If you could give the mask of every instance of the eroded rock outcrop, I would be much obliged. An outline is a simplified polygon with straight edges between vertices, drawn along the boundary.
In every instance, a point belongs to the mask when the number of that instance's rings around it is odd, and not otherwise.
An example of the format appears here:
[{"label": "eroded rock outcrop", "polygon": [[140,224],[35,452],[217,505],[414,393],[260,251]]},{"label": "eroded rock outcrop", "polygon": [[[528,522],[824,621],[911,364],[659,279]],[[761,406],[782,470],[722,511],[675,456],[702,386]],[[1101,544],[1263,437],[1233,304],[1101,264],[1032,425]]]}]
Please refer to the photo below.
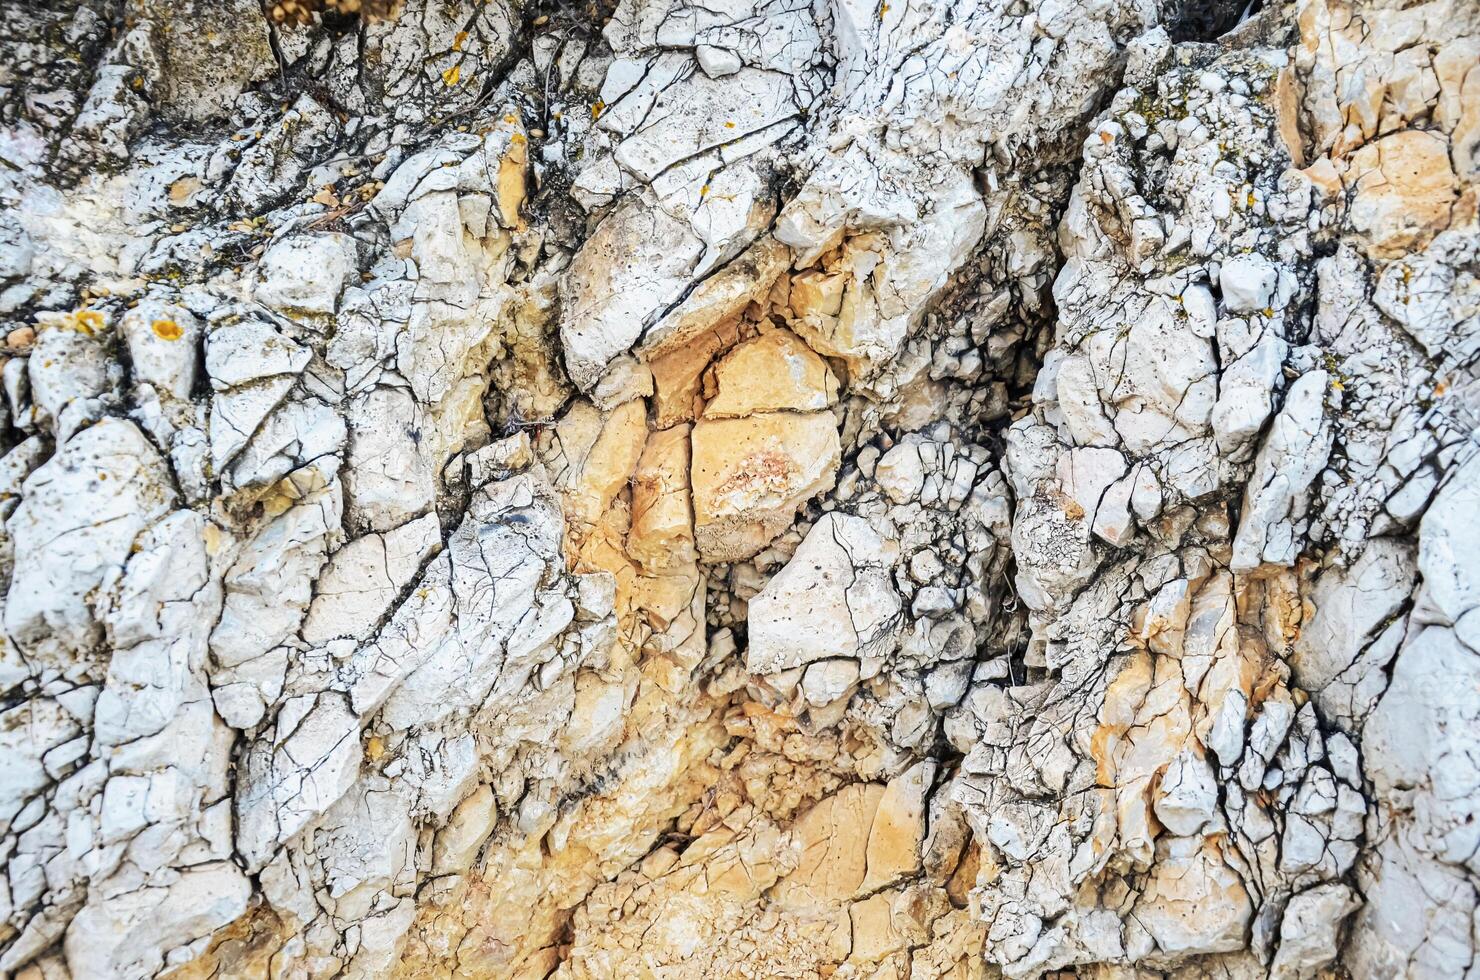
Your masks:
[{"label": "eroded rock outcrop", "polygon": [[506,0],[282,0],[273,4],[91,0],[0,4],[0,390],[0,975],[22,977],[785,977],[1463,977],[1480,946],[1480,539],[1480,381],[1480,10],[1469,0],[1294,0],[1276,5],[968,0],[879,5],[641,0],[557,8]]}]

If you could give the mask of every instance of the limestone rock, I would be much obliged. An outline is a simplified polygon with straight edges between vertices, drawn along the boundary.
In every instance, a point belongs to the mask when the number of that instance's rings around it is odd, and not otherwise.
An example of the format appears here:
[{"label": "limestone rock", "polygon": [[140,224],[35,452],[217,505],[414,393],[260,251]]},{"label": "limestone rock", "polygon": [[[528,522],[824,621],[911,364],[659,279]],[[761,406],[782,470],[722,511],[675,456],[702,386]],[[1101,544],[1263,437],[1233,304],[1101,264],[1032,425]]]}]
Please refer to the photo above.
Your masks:
[{"label": "limestone rock", "polygon": [[788,330],[776,330],[737,346],[714,366],[715,395],[705,403],[704,418],[725,418],[780,411],[812,411],[830,408],[837,400],[837,384],[825,362]]},{"label": "limestone rock", "polygon": [[253,295],[259,303],[286,314],[334,314],[337,310],[340,295],[357,269],[356,247],[352,238],[342,234],[291,236],[275,242],[263,256],[259,272],[260,280]]},{"label": "limestone rock", "polygon": [[108,583],[131,551],[138,535],[172,508],[177,500],[166,465],[139,429],[128,421],[107,419],[77,433],[21,484],[22,500],[6,524],[13,543],[13,569],[5,603],[5,631],[26,655],[70,673],[103,637],[93,606],[96,590]]},{"label": "limestone rock", "polygon": [[1347,915],[1360,904],[1350,887],[1340,884],[1326,884],[1295,895],[1286,907],[1280,928],[1281,942],[1271,968],[1271,976],[1283,978],[1306,978],[1316,976],[1337,958],[1339,951],[1339,930]]},{"label": "limestone rock", "polygon": [[0,976],[37,980],[245,977],[892,978],[1463,976],[1477,962],[1480,507],[1480,7],[1471,0],[1295,0],[1285,5],[1149,0],[793,4],[643,0],[532,8],[502,0],[29,0],[0,7],[0,800]]},{"label": "limestone rock", "polygon": [[695,537],[699,552],[707,561],[731,561],[753,556],[790,525],[798,508],[833,485],[839,460],[839,441],[836,419],[827,412],[803,414],[772,412],[735,419],[701,419],[692,429],[692,485]]},{"label": "limestone rock", "polygon": [[268,26],[249,3],[231,0],[224,4],[192,3],[185,7],[148,0],[129,0],[126,6],[131,21],[144,20],[159,41],[166,105],[193,120],[228,114],[234,98],[250,84],[268,76],[275,68]]},{"label": "limestone rock", "polygon": [[887,572],[898,544],[883,539],[861,518],[829,513],[813,527],[786,567],[751,602],[747,668],[756,673],[773,673],[831,657],[877,656],[889,646],[901,603]]},{"label": "limestone rock", "polygon": [[681,425],[649,435],[632,477],[632,527],[627,540],[627,554],[650,571],[658,571],[694,560],[694,523],[689,487],[690,461],[690,425]]}]

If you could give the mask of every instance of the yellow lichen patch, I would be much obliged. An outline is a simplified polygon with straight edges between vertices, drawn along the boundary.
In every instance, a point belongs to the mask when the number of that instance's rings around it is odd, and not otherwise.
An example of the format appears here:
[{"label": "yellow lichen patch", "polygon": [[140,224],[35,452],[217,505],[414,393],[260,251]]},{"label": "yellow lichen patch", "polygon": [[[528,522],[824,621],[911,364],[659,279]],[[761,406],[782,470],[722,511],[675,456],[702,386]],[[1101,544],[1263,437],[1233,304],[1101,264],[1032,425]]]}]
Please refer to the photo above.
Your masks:
[{"label": "yellow lichen patch", "polygon": [[167,319],[159,319],[153,321],[151,325],[152,332],[158,337],[167,341],[178,341],[183,335],[183,330],[175,321]]},{"label": "yellow lichen patch", "polygon": [[106,325],[106,318],[102,312],[94,310],[80,310],[70,316],[65,324],[69,328],[85,335],[94,335],[102,331]]},{"label": "yellow lichen patch", "polygon": [[598,100],[591,105],[591,113],[593,120],[599,118],[606,105],[604,101]]},{"label": "yellow lichen patch", "polygon": [[445,85],[449,87],[454,87],[460,82],[460,65],[455,65],[450,68],[442,72],[442,79]]},{"label": "yellow lichen patch", "polygon": [[455,52],[462,52],[464,44],[469,36],[467,31],[459,31],[455,37],[451,50]]},{"label": "yellow lichen patch", "polygon": [[385,744],[383,739],[379,736],[372,735],[366,742],[365,751],[366,757],[373,762],[378,761],[384,756],[385,750]]}]

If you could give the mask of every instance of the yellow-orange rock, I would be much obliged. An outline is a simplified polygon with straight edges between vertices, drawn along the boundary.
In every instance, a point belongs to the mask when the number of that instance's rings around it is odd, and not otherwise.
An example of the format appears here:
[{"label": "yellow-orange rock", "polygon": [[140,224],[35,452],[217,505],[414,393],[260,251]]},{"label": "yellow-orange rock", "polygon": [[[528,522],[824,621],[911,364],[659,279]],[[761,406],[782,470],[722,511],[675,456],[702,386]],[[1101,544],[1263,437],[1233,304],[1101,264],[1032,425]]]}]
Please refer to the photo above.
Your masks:
[{"label": "yellow-orange rock", "polygon": [[793,276],[790,285],[789,305],[797,319],[811,319],[819,321],[823,318],[836,318],[840,312],[847,278],[845,274],[815,271]]},{"label": "yellow-orange rock", "polygon": [[627,554],[647,571],[657,572],[693,562],[696,558],[692,525],[693,519],[689,496],[690,426],[686,424],[655,432],[649,438],[632,478],[632,523],[627,542]]},{"label": "yellow-orange rock", "polygon": [[898,897],[898,893],[890,891],[877,894],[850,907],[850,915],[852,922],[852,950],[850,959],[859,962],[876,962],[895,952],[904,948],[909,938],[894,924],[893,902]]},{"label": "yellow-orange rock", "polygon": [[649,365],[653,375],[655,390],[655,423],[661,429],[696,418],[699,408],[702,374],[715,357],[735,344],[739,336],[739,321],[731,319],[694,335],[686,342],[653,359]]},{"label": "yellow-orange rock", "polygon": [[1345,182],[1353,192],[1350,215],[1353,226],[1370,237],[1369,252],[1377,258],[1392,258],[1421,245],[1448,226],[1459,189],[1451,163],[1447,141],[1433,133],[1407,129],[1365,145],[1352,154]]},{"label": "yellow-orange rock", "polygon": [[762,412],[783,410],[810,411],[826,409],[837,401],[838,383],[825,362],[790,330],[776,329],[739,345],[713,367],[715,392],[704,408],[705,418],[738,417]]},{"label": "yellow-orange rock", "polygon": [[576,525],[596,525],[632,475],[640,457],[647,435],[645,403],[638,398],[616,407],[604,420],[596,417],[594,408],[583,402],[585,412],[574,408],[562,421],[557,433],[566,451],[569,468],[564,475],[565,507],[568,518]]},{"label": "yellow-orange rock", "polygon": [[794,827],[801,853],[797,869],[777,886],[774,900],[784,908],[816,907],[845,902],[853,898],[864,883],[867,867],[867,842],[885,787],[878,783],[852,784],[818,803],[798,820]]},{"label": "yellow-orange rock", "polygon": [[833,487],[840,459],[840,442],[836,422],[830,413],[766,413],[739,419],[700,420],[692,432],[692,483],[696,544],[703,559],[710,561],[733,561],[753,556],[789,527],[798,508],[808,499]]},{"label": "yellow-orange rock", "polygon": [[1137,920],[1156,941],[1160,956],[1173,963],[1180,956],[1242,950],[1253,906],[1241,878],[1222,855],[1222,836],[1205,838],[1164,838],[1158,843],[1157,862],[1134,913]]},{"label": "yellow-orange rock", "polygon": [[867,871],[863,887],[868,892],[916,873],[921,869],[921,845],[925,834],[927,797],[934,774],[934,763],[920,762],[887,783],[871,828],[866,849]]},{"label": "yellow-orange rock", "polygon": [[638,349],[640,354],[651,362],[689,345],[700,335],[722,322],[735,319],[751,302],[763,300],[790,263],[791,250],[768,234],[758,240],[747,250],[720,270],[697,285],[687,297],[645,332]]}]

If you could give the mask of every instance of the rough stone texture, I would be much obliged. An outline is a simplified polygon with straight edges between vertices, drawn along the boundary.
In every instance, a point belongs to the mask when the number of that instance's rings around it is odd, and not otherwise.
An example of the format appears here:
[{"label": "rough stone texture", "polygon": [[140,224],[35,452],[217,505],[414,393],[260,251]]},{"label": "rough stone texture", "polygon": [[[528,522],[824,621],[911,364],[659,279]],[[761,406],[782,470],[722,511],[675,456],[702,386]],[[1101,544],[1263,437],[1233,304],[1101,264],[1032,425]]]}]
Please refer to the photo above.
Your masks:
[{"label": "rough stone texture", "polygon": [[1463,977],[1480,961],[1480,14],[1473,0],[1289,0],[1260,6],[1180,0],[928,0],[912,3],[631,0],[551,7],[514,0],[0,0],[0,976],[27,980],[257,977],[678,978]]}]

